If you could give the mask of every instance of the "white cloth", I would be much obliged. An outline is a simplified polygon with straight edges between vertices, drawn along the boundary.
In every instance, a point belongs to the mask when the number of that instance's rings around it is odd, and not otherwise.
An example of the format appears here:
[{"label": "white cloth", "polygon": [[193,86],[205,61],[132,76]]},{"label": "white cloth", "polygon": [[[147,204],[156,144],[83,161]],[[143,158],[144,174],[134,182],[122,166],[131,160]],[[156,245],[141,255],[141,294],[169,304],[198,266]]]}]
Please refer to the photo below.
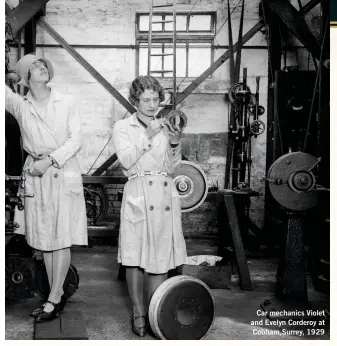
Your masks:
[{"label": "white cloth", "polygon": [[[68,247],[75,244],[80,245],[87,245],[87,224],[86,211],[80,167],[76,155],[81,147],[81,139],[80,118],[77,104],[71,96],[60,93],[52,89],[44,117],[40,116],[32,104],[32,97],[30,93],[23,97],[14,93],[6,86],[5,102],[6,108],[17,120],[20,128],[24,148],[29,154],[24,165],[26,173],[26,186],[25,193],[34,193],[33,199],[26,197],[24,201],[24,211],[15,211],[15,219],[20,226],[15,233],[24,234],[29,245],[34,248],[45,251],[50,251]],[[41,159],[50,154],[56,162],[54,166],[50,166],[42,177],[29,175],[28,169],[34,167],[35,159]]]},{"label": "white cloth", "polygon": [[[119,236],[118,262],[128,266],[138,266],[150,273],[162,274],[186,262],[186,246],[182,229],[180,199],[174,183],[170,176],[156,175],[150,176],[138,177],[127,182],[124,189],[121,211],[121,222]],[[128,118],[117,121],[113,129],[113,141],[117,155],[126,176],[145,171],[166,171],[171,175],[181,161],[181,145],[171,149],[167,133],[163,129],[150,139],[146,135],[144,126],[140,125],[135,113]]]}]

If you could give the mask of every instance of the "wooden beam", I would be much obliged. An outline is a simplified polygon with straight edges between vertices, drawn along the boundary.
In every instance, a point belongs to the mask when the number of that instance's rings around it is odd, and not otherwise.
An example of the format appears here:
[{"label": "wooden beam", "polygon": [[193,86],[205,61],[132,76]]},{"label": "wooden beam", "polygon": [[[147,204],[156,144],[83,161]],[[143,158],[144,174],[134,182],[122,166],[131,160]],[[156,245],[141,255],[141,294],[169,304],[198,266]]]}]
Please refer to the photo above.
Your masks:
[{"label": "wooden beam", "polygon": [[[31,54],[36,52],[36,25],[37,21],[39,18],[39,13],[37,13],[26,23],[24,28],[24,32],[25,50],[24,49],[25,54]],[[30,90],[26,87],[23,87],[23,92],[25,96],[28,92]]]},{"label": "wooden beam", "polygon": [[[192,93],[204,80],[221,66],[225,62],[229,59],[229,50],[228,50],[220,57],[204,72],[197,78],[186,88],[180,93],[177,98],[177,104],[181,103],[184,99]],[[242,38],[242,44],[244,44],[250,40],[254,35],[264,27],[263,23],[259,22],[245,34]],[[233,52],[236,52],[239,43],[235,43],[233,47]]]},{"label": "wooden beam", "polygon": [[95,69],[73,48],[43,19],[41,17],[39,23],[42,28],[47,31],[49,35],[57,41],[68,53],[88,71],[106,90],[116,98],[118,102],[120,102],[131,114],[137,111],[116,89]]},{"label": "wooden beam", "polygon": [[[320,47],[316,39],[310,30],[306,22],[303,17],[303,12],[297,11],[295,7],[288,1],[280,0],[262,0],[264,5],[269,7],[288,28],[300,41],[312,54],[316,59],[320,60]],[[306,7],[306,12],[308,9]]]},{"label": "wooden beam", "polygon": [[118,160],[116,153],[115,152],[112,156],[99,167],[93,172],[92,176],[99,176],[107,170],[114,162]]},{"label": "wooden beam", "polygon": [[307,13],[322,1],[323,0],[312,0],[309,2],[305,5],[304,5],[300,11],[301,13],[305,14]]},{"label": "wooden beam", "polygon": [[[11,25],[13,36],[14,36],[22,29],[24,25],[38,13],[45,5],[49,0],[24,0],[19,3],[20,4],[16,7],[6,15],[6,21]],[[7,11],[7,6],[6,9]]]}]

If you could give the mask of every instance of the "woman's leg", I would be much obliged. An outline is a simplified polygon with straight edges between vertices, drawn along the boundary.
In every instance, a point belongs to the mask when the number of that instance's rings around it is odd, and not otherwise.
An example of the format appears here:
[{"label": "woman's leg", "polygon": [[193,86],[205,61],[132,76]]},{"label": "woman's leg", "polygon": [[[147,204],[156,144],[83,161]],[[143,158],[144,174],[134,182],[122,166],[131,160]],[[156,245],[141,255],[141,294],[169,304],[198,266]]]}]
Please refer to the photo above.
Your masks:
[{"label": "woman's leg", "polygon": [[[141,316],[145,316],[144,301],[144,272],[141,268],[137,267],[126,267],[126,278],[129,294],[132,302],[133,308],[133,316],[136,317]],[[145,326],[145,319],[141,318],[137,318],[134,322],[135,326],[140,327]]]},{"label": "woman's leg", "polygon": [[[48,300],[54,303],[59,303],[63,294],[63,285],[70,266],[71,258],[70,248],[64,248],[64,249],[53,251],[52,270],[52,283],[51,290],[49,295]],[[54,308],[52,304],[47,303],[43,311],[49,312],[53,310]]]},{"label": "woman's leg", "polygon": [[43,254],[44,262],[48,278],[48,280],[50,288],[52,287],[53,279],[53,264],[52,266],[53,260],[53,252],[43,252]]},{"label": "woman's leg", "polygon": [[157,288],[167,279],[167,273],[163,274],[152,274],[148,273],[147,284],[148,303],[149,306],[152,297]]}]

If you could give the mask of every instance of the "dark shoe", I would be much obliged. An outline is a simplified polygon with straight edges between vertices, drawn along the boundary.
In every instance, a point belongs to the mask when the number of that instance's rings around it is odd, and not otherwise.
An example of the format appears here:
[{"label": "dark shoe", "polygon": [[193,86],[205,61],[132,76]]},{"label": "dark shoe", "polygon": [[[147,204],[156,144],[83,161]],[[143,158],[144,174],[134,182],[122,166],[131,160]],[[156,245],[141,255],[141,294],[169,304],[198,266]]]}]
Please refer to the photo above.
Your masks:
[{"label": "dark shoe", "polygon": [[52,302],[48,301],[46,302],[49,303],[53,305],[54,307],[54,309],[50,312],[43,311],[37,316],[36,317],[35,321],[38,323],[43,323],[49,321],[51,321],[57,317],[58,317],[61,311],[60,309],[61,303],[62,302],[60,302],[56,304]]},{"label": "dark shoe", "polygon": [[45,305],[44,303],[41,307],[37,308],[30,313],[30,316],[34,317],[38,316],[43,310]]},{"label": "dark shoe", "polygon": [[139,327],[135,326],[134,321],[139,318],[144,318],[145,320],[145,316],[137,316],[132,318],[132,323],[131,321],[132,329],[133,333],[137,335],[137,336],[144,337],[146,334],[147,329],[146,328],[146,324],[143,326]]}]

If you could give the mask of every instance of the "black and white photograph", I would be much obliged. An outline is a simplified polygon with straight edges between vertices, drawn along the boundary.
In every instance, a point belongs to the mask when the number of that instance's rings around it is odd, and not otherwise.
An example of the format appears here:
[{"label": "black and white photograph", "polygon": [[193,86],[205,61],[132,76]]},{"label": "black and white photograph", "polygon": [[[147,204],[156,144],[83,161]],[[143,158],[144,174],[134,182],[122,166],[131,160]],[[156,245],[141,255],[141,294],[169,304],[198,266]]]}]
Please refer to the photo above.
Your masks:
[{"label": "black and white photograph", "polygon": [[[330,341],[330,209],[330,138],[330,73],[330,34],[334,31],[337,40],[337,1],[317,0],[5,0],[5,70],[4,101],[5,241],[5,299],[4,314],[5,340],[107,340],[154,341],[158,340],[249,341]],[[332,97],[331,110],[337,110]]]}]

